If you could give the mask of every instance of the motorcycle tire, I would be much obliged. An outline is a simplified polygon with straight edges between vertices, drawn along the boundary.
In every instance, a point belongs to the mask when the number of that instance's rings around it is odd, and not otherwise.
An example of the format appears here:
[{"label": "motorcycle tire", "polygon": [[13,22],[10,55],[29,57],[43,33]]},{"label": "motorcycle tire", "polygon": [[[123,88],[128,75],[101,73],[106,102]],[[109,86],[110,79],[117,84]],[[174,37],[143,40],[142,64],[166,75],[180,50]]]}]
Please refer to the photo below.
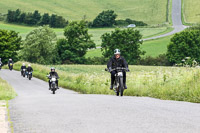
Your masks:
[{"label": "motorcycle tire", "polygon": [[120,83],[119,86],[120,96],[123,96],[124,88],[123,82],[123,78],[120,78],[119,83]]},{"label": "motorcycle tire", "polygon": [[29,76],[29,80],[31,80],[31,76]]}]

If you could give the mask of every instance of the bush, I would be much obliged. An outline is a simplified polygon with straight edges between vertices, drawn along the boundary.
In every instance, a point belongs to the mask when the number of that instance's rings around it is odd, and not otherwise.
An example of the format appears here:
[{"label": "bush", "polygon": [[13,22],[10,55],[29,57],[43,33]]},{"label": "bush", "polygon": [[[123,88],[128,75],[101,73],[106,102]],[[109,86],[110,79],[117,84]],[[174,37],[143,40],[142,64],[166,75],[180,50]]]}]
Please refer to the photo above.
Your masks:
[{"label": "bush", "polygon": [[143,58],[139,61],[139,65],[155,66],[169,66],[170,64],[170,63],[167,58],[166,54],[161,54],[157,57],[154,57],[148,56],[144,58]]},{"label": "bush", "polygon": [[181,63],[182,59],[184,59],[186,57],[190,57],[198,62],[200,62],[200,30],[187,30],[180,33],[174,35],[171,39],[171,41],[169,45],[168,44],[167,57],[171,64],[177,64]]}]

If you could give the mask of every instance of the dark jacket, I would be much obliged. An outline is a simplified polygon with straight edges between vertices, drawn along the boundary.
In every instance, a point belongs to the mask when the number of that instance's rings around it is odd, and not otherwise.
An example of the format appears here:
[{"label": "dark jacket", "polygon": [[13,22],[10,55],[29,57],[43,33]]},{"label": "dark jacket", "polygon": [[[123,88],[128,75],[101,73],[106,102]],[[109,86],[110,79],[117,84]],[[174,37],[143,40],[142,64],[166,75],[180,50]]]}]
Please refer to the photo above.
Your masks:
[{"label": "dark jacket", "polygon": [[55,76],[57,77],[55,78],[59,78],[58,74],[56,73],[58,72],[51,72],[49,73],[50,77]]},{"label": "dark jacket", "polygon": [[21,70],[24,69],[26,69],[26,66],[21,66]]},{"label": "dark jacket", "polygon": [[116,59],[116,57],[114,56],[112,57],[111,57],[107,64],[107,68],[111,68],[110,67],[113,69],[117,67],[123,67],[128,68],[128,64],[124,58],[120,56],[120,58]]},{"label": "dark jacket", "polygon": [[8,61],[8,65],[12,64],[10,63],[14,64],[14,62],[12,61]]},{"label": "dark jacket", "polygon": [[30,72],[34,71],[33,70],[32,67],[27,67],[27,71]]}]

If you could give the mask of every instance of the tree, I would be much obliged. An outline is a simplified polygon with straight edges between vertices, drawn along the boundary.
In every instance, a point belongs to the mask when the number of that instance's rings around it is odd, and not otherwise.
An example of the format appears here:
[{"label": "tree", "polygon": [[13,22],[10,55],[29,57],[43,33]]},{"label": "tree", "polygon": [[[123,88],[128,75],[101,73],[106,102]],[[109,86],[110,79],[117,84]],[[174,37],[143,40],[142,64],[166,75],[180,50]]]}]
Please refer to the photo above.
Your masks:
[{"label": "tree", "polygon": [[9,23],[16,22],[14,21],[15,15],[15,11],[8,10],[7,17],[7,22]]},{"label": "tree", "polygon": [[57,58],[56,52],[55,49],[56,35],[53,30],[48,27],[49,26],[43,26],[45,27],[40,27],[32,31],[27,35],[23,45],[23,49],[20,52],[20,58],[23,60],[28,61],[34,63],[46,64],[50,64],[55,63],[55,58]]},{"label": "tree", "polygon": [[106,10],[108,11],[104,11],[99,14],[94,20],[93,23],[93,27],[110,27],[114,25],[115,24],[115,20],[117,16],[114,12],[113,10]]},{"label": "tree", "polygon": [[12,31],[2,30],[0,28],[0,57],[5,65],[6,62],[7,64],[8,59],[11,58],[15,61],[17,61],[17,51],[20,50],[21,41],[21,37],[19,37],[18,33],[14,32],[16,31]]},{"label": "tree", "polygon": [[40,24],[43,25],[48,25],[50,22],[50,17],[48,13],[44,13],[42,17],[41,22]]},{"label": "tree", "polygon": [[101,48],[102,46],[101,50],[103,51],[103,55],[105,58],[109,58],[114,55],[113,54],[115,49],[120,49],[121,53],[128,63],[133,64],[137,64],[141,57],[142,54],[143,56],[145,52],[140,49],[142,42],[141,40],[142,36],[138,30],[135,30],[131,28],[121,30],[117,28],[118,29],[116,29],[110,33],[106,33],[101,36],[102,41]]},{"label": "tree", "polygon": [[88,32],[87,25],[85,21],[82,21],[78,22],[74,21],[74,22],[69,23],[67,27],[65,28],[64,33],[66,39],[62,39],[58,40],[57,44],[56,48],[57,47],[58,54],[63,64],[64,63],[81,63],[81,64],[85,62],[85,58],[84,56],[89,48],[95,48],[95,44],[91,39],[91,35],[88,34]]},{"label": "tree", "polygon": [[168,46],[167,54],[168,60],[169,60],[171,64],[180,63],[181,63],[182,59],[186,58],[184,57],[189,57],[196,60],[198,62],[200,62],[200,31],[198,30],[189,29],[189,30],[184,31],[180,33],[176,34],[172,37],[169,45]]},{"label": "tree", "polygon": [[33,25],[35,25],[40,21],[41,17],[40,12],[39,14],[38,10],[35,10],[32,17],[33,17],[33,22],[34,20]]}]

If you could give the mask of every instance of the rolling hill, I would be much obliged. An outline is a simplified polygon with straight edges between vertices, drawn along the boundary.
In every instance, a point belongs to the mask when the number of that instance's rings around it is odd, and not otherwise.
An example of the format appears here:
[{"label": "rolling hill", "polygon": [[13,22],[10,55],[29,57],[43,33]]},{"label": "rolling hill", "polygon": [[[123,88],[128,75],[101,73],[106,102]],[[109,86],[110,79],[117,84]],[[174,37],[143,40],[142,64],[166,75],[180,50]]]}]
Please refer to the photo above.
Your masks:
[{"label": "rolling hill", "polygon": [[183,6],[182,4],[184,16],[185,21],[184,19],[184,21],[187,23],[200,23],[200,10],[199,5],[200,7],[200,1],[198,0],[182,0],[183,2]]},{"label": "rolling hill", "polygon": [[7,13],[7,10],[11,9],[12,10],[20,9],[23,11],[29,12],[33,12],[35,10],[39,10],[39,12],[44,13],[48,13],[52,14],[52,13],[63,16],[64,17],[68,20],[81,20],[85,14],[88,20],[93,20],[101,11],[106,10],[114,10],[118,15],[118,19],[122,19],[129,18],[137,20],[143,21],[149,24],[161,24],[165,22],[166,21],[167,7],[167,1],[169,0],[83,0],[33,0],[25,0],[27,1],[21,0],[1,0],[0,3],[0,13]]}]

